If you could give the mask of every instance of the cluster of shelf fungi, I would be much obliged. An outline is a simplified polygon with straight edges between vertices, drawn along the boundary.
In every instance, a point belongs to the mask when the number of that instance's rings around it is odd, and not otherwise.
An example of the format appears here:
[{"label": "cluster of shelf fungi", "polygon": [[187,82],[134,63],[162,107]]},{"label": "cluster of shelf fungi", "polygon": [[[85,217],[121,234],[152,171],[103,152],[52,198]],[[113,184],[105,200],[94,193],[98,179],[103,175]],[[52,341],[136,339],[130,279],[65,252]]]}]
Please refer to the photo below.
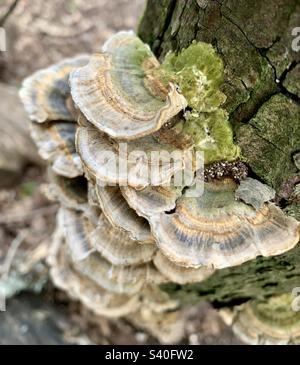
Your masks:
[{"label": "cluster of shelf fungi", "polygon": [[[100,51],[93,55],[81,55],[37,72],[24,81],[20,95],[31,121],[31,134],[43,159],[47,160],[49,167],[49,182],[44,190],[48,197],[60,203],[56,228],[48,254],[51,276],[55,285],[99,315],[110,317],[126,317],[158,338],[161,342],[172,343],[179,341],[184,334],[185,309],[180,301],[173,299],[161,289],[161,284],[172,282],[182,285],[202,281],[213,275],[215,271],[244,263],[257,257],[278,255],[292,249],[299,241],[299,224],[294,218],[288,217],[272,202],[275,192],[260,182],[247,176],[247,170],[241,161],[222,162],[204,167],[215,174],[206,174],[203,194],[192,198],[189,193],[194,189],[198,177],[196,164],[192,165],[193,181],[190,185],[174,186],[174,174],[185,169],[187,156],[195,152],[193,143],[185,136],[182,127],[188,102],[176,85],[170,82],[167,88],[154,75],[159,63],[147,45],[131,32],[120,32],[109,39]],[[290,343],[300,339],[300,318],[281,297],[269,300],[272,304],[247,303],[232,311],[224,310],[222,315],[244,341],[251,343]],[[147,157],[152,152],[181,150],[180,159],[172,164],[162,159],[154,185],[147,174],[149,159],[130,160],[129,153],[136,150],[143,151]],[[120,165],[127,164],[126,176],[119,173],[120,169],[112,169],[110,158]],[[119,154],[120,143],[127,143],[128,154]],[[270,320],[284,309],[283,322]],[[222,172],[217,175],[215,166]],[[242,174],[236,172],[240,167]]]}]

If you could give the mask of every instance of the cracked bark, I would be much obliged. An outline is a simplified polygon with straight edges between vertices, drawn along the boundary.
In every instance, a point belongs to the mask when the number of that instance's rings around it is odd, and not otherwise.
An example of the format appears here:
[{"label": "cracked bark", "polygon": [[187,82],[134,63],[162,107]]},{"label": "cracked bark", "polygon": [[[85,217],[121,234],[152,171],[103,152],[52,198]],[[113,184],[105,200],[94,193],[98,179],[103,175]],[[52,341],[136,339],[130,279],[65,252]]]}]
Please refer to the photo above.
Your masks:
[{"label": "cracked bark", "polygon": [[[300,220],[300,206],[285,191],[289,181],[296,181],[300,174],[292,158],[300,149],[300,52],[294,52],[291,46],[293,38],[291,34],[293,28],[300,25],[300,0],[271,0],[267,2],[260,0],[165,0],[161,1],[149,0],[139,28],[139,35],[151,47],[161,61],[169,50],[178,51],[188,46],[194,39],[210,43],[214,46],[223,60],[225,68],[223,91],[228,97],[224,106],[229,114],[237,142],[241,147],[243,155],[254,176],[271,186],[277,191],[277,201],[288,213]],[[186,286],[168,285],[165,289],[187,301],[207,299],[218,305],[227,305],[242,302],[249,299],[290,291],[296,286],[300,286],[300,265],[299,258],[300,250],[299,246],[285,254],[272,258],[259,258],[236,268],[221,270],[205,282]]]}]

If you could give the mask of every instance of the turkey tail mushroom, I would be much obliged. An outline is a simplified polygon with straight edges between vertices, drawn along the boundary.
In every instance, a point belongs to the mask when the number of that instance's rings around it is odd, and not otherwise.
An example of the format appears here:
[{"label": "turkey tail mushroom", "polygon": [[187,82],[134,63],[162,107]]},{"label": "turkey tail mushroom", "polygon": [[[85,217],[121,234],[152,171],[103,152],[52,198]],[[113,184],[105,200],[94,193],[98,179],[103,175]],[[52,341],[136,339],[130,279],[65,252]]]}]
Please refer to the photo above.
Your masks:
[{"label": "turkey tail mushroom", "polygon": [[81,55],[71,59],[67,59],[46,69],[38,71],[31,76],[24,80],[22,87],[20,91],[20,96],[26,110],[31,120],[38,123],[42,123],[50,121],[74,121],[74,118],[67,106],[67,100],[70,94],[69,79],[70,73],[79,67],[84,66],[89,61],[89,56],[85,55]]},{"label": "turkey tail mushroom", "polygon": [[98,315],[104,316],[112,318],[129,315],[130,313],[134,313],[139,309],[141,302],[138,295],[130,296],[119,294],[114,294],[103,289],[96,284],[82,276],[73,270],[67,257],[65,244],[62,239],[62,242],[55,242],[59,247],[55,255],[56,259],[52,261],[50,272],[50,274],[55,285],[66,292],[70,297],[80,301],[88,308]]},{"label": "turkey tail mushroom", "polygon": [[111,264],[97,253],[93,253],[84,260],[73,262],[72,266],[76,272],[82,275],[101,287],[113,293],[132,295],[138,293],[148,283],[153,283],[153,278],[152,271],[156,270],[150,264],[146,264],[134,266],[116,266]]},{"label": "turkey tail mushroom", "polygon": [[150,216],[151,229],[160,250],[172,261],[181,266],[189,268],[198,268],[202,266],[212,266],[218,269],[239,265],[260,255],[267,256],[279,255],[291,249],[299,242],[300,226],[295,219],[285,216],[283,212],[272,203],[265,203],[259,211],[241,201],[236,200],[235,193],[237,186],[232,179],[224,179],[219,181],[212,181],[204,184],[204,192],[202,196],[195,198],[187,197],[188,190],[194,187],[187,189],[182,197],[177,200],[175,211],[171,215],[165,212]]},{"label": "turkey tail mushroom", "polygon": [[114,187],[108,186],[101,186],[98,184],[96,188],[100,206],[104,214],[113,226],[128,232],[131,238],[140,242],[148,244],[154,242],[154,239],[151,233],[149,224],[147,220],[137,215],[137,214],[134,210],[130,208],[123,196],[118,186]]},{"label": "turkey tail mushroom", "polygon": [[75,142],[76,124],[65,122],[54,122],[52,123],[45,123],[41,125],[34,123],[30,124],[31,135],[37,146],[39,153],[43,159],[48,160],[51,164],[53,171],[58,174],[69,178],[73,178],[78,176],[83,175],[82,163],[80,158],[75,149]]},{"label": "turkey tail mushroom", "polygon": [[188,268],[180,266],[175,263],[171,261],[160,252],[158,252],[155,256],[153,260],[154,264],[159,272],[163,275],[169,280],[174,283],[183,285],[185,284],[192,283],[201,282],[213,275],[215,271],[214,267],[209,267],[203,266],[196,269],[192,268]]},{"label": "turkey tail mushroom", "polygon": [[87,211],[89,208],[87,197],[87,183],[86,179],[82,176],[77,177],[72,179],[61,176],[56,174],[50,168],[48,171],[48,177],[49,183],[44,185],[43,186],[43,191],[47,198],[50,200],[59,202],[63,207],[80,211]]},{"label": "turkey tail mushroom", "polygon": [[97,128],[114,138],[127,140],[139,138],[157,131],[163,125],[187,106],[186,100],[177,90],[174,84],[170,84],[165,101],[153,96],[145,86],[144,79],[147,67],[157,66],[157,62],[149,47],[142,42],[139,38],[132,33],[121,32],[112,37],[106,45],[104,54],[96,54],[91,57],[89,64],[72,72],[70,80],[72,98],[86,118]]},{"label": "turkey tail mushroom", "polygon": [[153,244],[145,244],[141,245],[138,241],[133,240],[129,237],[129,233],[113,227],[112,226],[102,213],[99,219],[97,227],[93,232],[91,236],[91,241],[94,248],[106,259],[114,265],[121,265],[125,266],[142,264],[151,261],[156,250],[156,246]]},{"label": "turkey tail mushroom", "polygon": [[232,327],[233,331],[237,337],[247,344],[256,345],[277,345],[300,344],[300,312],[293,311],[292,302],[294,298],[291,293],[287,293],[270,297],[266,299],[251,301],[236,307],[232,310],[224,309],[220,311],[221,316],[226,323]]},{"label": "turkey tail mushroom", "polygon": [[122,141],[116,142],[103,133],[90,126],[79,127],[76,136],[76,148],[85,168],[87,172],[108,185],[117,184],[121,186],[131,186],[140,189],[150,185],[157,186],[169,184],[174,175],[184,170],[189,170],[193,173],[195,168],[192,162],[194,155],[190,147],[179,149],[176,145],[172,144],[158,142],[153,136],[149,136],[132,141],[126,142]]},{"label": "turkey tail mushroom", "polygon": [[[162,342],[171,343],[179,341],[184,333],[184,313],[181,300],[174,300],[165,284],[183,285],[205,281],[219,269],[240,265],[259,256],[272,256],[281,254],[291,249],[299,242],[300,224],[272,203],[275,193],[271,188],[252,178],[247,178],[249,168],[239,159],[240,147],[234,143],[233,131],[227,113],[221,106],[226,97],[220,90],[223,79],[223,63],[212,46],[201,42],[195,42],[178,54],[170,52],[161,65],[151,51],[133,32],[120,32],[108,40],[100,53],[69,59],[36,73],[24,81],[20,95],[31,120],[31,133],[41,155],[50,166],[49,183],[45,188],[48,197],[61,203],[57,218],[57,228],[48,257],[51,276],[55,284],[97,314],[112,317],[125,316],[136,325],[149,331]],[[248,343],[299,343],[300,333],[298,315],[282,310],[284,300],[280,297],[261,303],[246,303],[231,316],[234,330]],[[282,313],[277,324],[270,324],[274,314]]]}]

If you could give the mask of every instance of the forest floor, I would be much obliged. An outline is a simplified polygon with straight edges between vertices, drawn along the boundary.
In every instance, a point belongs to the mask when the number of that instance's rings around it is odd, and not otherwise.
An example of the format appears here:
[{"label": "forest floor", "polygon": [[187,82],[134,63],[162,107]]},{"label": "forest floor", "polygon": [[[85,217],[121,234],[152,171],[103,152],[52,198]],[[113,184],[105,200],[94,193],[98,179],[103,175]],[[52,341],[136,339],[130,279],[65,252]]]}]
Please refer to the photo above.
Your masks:
[{"label": "forest floor", "polygon": [[[36,0],[29,1],[25,0],[15,1],[15,7],[11,7],[11,13],[4,17],[14,0],[3,0],[0,5],[0,26],[5,27],[7,38],[7,52],[0,52],[0,82],[19,87],[23,78],[38,69],[79,53],[87,53],[98,50],[103,42],[116,31],[126,29],[135,29],[144,7],[144,0],[75,0],[43,2]],[[48,283],[40,294],[24,293],[8,300],[6,312],[0,313],[0,344],[56,344],[67,343],[88,344],[92,343],[103,344],[156,344],[155,340],[124,320],[112,320],[96,317],[77,303],[69,300],[62,292],[56,290]],[[46,200],[41,191],[41,185],[45,180],[45,168],[36,166],[28,166],[13,186],[0,190],[0,265],[11,246],[20,235],[25,233],[21,246],[35,247],[50,237],[54,228],[57,206]],[[203,302],[191,310],[186,327],[187,336],[182,343],[187,344],[240,344],[232,332],[223,322],[209,303]],[[9,110],[0,110],[0,119],[4,112],[9,114]]]}]

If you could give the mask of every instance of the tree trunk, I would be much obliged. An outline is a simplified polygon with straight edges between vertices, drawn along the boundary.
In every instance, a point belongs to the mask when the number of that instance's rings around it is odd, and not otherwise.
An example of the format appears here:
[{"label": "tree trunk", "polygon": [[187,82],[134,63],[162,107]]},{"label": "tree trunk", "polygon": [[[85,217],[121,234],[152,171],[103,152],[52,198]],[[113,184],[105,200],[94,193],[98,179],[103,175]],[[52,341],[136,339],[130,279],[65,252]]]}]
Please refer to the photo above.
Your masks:
[{"label": "tree trunk", "polygon": [[[178,51],[189,46],[194,39],[212,44],[224,62],[225,76],[223,91],[228,98],[224,106],[229,114],[236,140],[253,175],[274,188],[277,193],[277,203],[289,214],[300,220],[299,196],[293,194],[294,186],[300,182],[300,54],[292,50],[292,29],[300,25],[300,0],[294,0],[218,0],[148,0],[147,6],[139,27],[139,35],[153,50],[160,60],[171,50]],[[259,258],[234,268],[220,270],[205,282],[185,286],[169,285],[166,288],[169,292],[188,301],[203,299],[207,299],[220,306],[240,303],[248,299],[287,292],[300,285],[300,244],[296,248],[283,255],[271,258]]]}]

